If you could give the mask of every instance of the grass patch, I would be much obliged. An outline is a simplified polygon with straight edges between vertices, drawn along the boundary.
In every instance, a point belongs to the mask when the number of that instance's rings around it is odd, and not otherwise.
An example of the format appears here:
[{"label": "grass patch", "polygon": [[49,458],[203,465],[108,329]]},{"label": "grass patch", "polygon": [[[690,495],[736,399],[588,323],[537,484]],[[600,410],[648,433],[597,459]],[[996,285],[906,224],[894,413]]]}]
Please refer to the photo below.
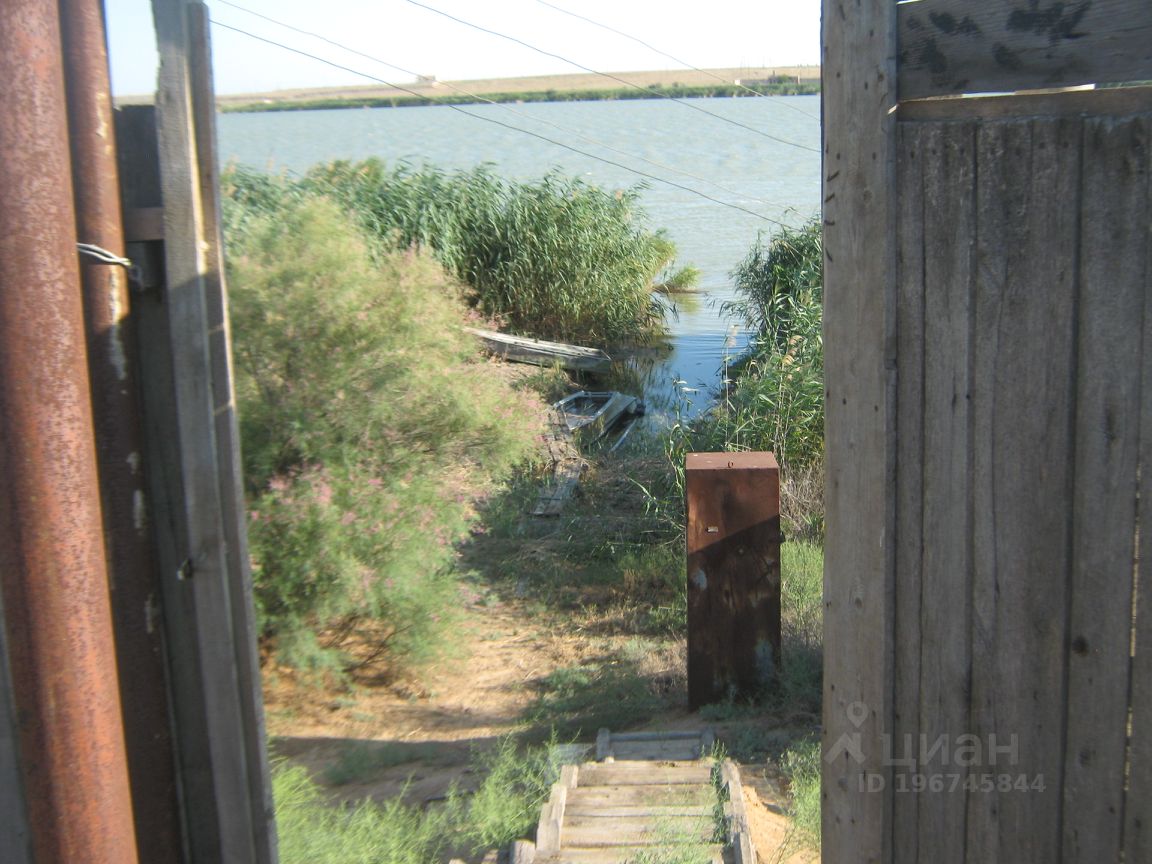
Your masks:
[{"label": "grass patch", "polygon": [[556,748],[553,741],[544,747],[521,748],[510,738],[502,739],[494,749],[476,755],[473,767],[485,779],[469,797],[452,792],[444,806],[426,809],[408,805],[399,798],[380,804],[368,800],[355,806],[334,806],[327,801],[323,791],[303,768],[283,761],[273,766],[273,786],[281,861],[292,864],[426,864],[463,851],[467,855],[504,845],[519,837],[531,836],[539,811],[559,773],[561,748]]},{"label": "grass patch", "polygon": [[782,769],[789,780],[790,798],[789,816],[793,819],[793,831],[787,843],[818,850],[820,846],[821,806],[820,786],[821,766],[821,747],[818,739],[810,739],[801,742],[786,752],[782,761]]},{"label": "grass patch", "polygon": [[649,721],[669,704],[654,691],[654,682],[638,670],[636,662],[618,656],[600,664],[563,667],[547,675],[541,683],[541,692],[536,702],[526,714],[526,722],[537,728],[551,728],[561,736],[576,739],[594,737],[599,728],[624,729]]},{"label": "grass patch", "polygon": [[396,766],[415,763],[433,765],[452,761],[452,757],[444,752],[443,746],[437,742],[404,743],[400,742],[355,742],[342,749],[336,761],[324,771],[324,780],[328,785],[337,786],[366,781],[382,771]]}]

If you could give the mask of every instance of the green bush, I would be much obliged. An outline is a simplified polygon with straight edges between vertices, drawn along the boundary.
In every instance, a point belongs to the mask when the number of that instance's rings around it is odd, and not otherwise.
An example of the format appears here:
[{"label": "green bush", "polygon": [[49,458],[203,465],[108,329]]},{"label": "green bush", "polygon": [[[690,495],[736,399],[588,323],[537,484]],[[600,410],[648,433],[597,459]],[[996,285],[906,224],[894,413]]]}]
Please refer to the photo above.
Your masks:
[{"label": "green bush", "polygon": [[824,382],[822,328],[822,251],[818,221],[812,220],[800,229],[784,229],[765,246],[760,239],[734,273],[739,299],[726,305],[726,309],[741,316],[756,332],[749,351],[729,368],[722,397],[714,408],[691,421],[673,425],[668,444],[668,455],[676,469],[681,472],[685,453],[695,451],[773,451],[781,466],[783,488],[782,513],[790,533],[819,538],[823,530],[822,473],[824,442]]},{"label": "green bush", "polygon": [[664,234],[650,231],[638,202],[640,187],[613,193],[552,171],[538,182],[514,182],[497,177],[489,166],[448,174],[428,166],[416,171],[404,164],[390,169],[376,159],[358,163],[338,162],[311,170],[301,185],[339,198],[368,231],[399,248],[429,248],[447,270],[476,291],[475,302],[484,315],[505,320],[515,332],[541,337],[598,344],[648,341],[662,333],[664,303],[652,290],[656,283],[674,282],[683,286],[694,279],[692,268],[670,272],[676,249]]},{"label": "green bush", "polygon": [[234,202],[229,216],[231,312],[256,598],[264,635],[276,635],[288,661],[319,660],[318,646],[340,647],[357,621],[372,619],[375,653],[415,663],[435,645],[455,588],[446,571],[472,520],[470,491],[478,492],[526,457],[533,448],[535,402],[482,372],[473,339],[461,330],[466,315],[457,290],[434,262],[414,253],[376,253],[334,203],[319,198],[271,195]]},{"label": "green bush", "polygon": [[814,305],[817,309],[822,305],[823,271],[822,229],[819,221],[813,217],[799,229],[782,227],[765,246],[762,235],[758,238],[743,261],[732,272],[738,299],[724,304],[722,310],[736,315],[758,334],[761,351],[769,347],[784,351],[795,326],[804,331],[804,322],[795,321],[796,316],[806,316]]}]

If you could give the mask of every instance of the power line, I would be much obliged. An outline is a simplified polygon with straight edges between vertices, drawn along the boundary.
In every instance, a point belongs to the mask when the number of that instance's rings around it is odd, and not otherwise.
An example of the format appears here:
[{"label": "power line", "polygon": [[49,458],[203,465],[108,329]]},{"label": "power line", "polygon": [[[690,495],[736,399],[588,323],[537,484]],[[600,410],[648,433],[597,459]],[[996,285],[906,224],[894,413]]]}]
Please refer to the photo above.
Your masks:
[{"label": "power line", "polygon": [[518,38],[475,24],[423,3],[418,0],[403,0],[410,4],[442,16],[468,27],[508,40],[541,54],[559,60],[586,72],[613,80],[627,87],[636,89],[658,98],[665,98],[706,115],[783,144],[812,152],[819,153],[819,149],[777,137],[754,127],[739,122],[707,110],[686,100],[664,93],[646,88],[610,73],[605,73],[579,63],[563,56],[538,47]]},{"label": "power line", "polygon": [[[768,94],[747,86],[738,81],[730,82],[726,79],[707,70],[703,69],[658,48],[640,38],[588,17],[543,0],[536,0],[541,4],[563,14],[582,20],[592,25],[606,30],[637,43],[655,53],[672,60],[678,64],[724,84],[730,84],[753,95],[768,98]],[[795,106],[785,102],[776,103],[799,113],[818,122],[819,118]]]},{"label": "power line", "polygon": [[[656,161],[639,154],[634,154],[586,135],[576,129],[519,111],[505,104],[469,91],[450,82],[440,82],[445,86],[460,94],[485,103],[495,105],[512,114],[575,136],[589,143],[625,157],[639,160],[649,165],[676,173],[713,187],[738,198],[742,197],[768,206],[781,207],[781,205],[741,193],[713,181],[677,167]],[[319,33],[301,28],[227,0],[216,0],[221,4],[231,7],[302,35],[314,38],[347,52],[414,77],[419,77],[419,73],[394,64],[331,39]]]},{"label": "power line", "polygon": [[[498,120],[468,111],[456,105],[443,106],[475,119],[494,124],[510,130],[522,133],[602,163],[610,165],[639,176],[685,191],[722,206],[742,212],[781,227],[788,227],[785,223],[739,205],[719,199],[679,183],[588,152],[532,131],[511,125]],[[334,68],[357,75],[419,98],[425,98],[423,94],[402,86],[302,50],[224,23],[210,19],[214,25],[328,65]]]}]

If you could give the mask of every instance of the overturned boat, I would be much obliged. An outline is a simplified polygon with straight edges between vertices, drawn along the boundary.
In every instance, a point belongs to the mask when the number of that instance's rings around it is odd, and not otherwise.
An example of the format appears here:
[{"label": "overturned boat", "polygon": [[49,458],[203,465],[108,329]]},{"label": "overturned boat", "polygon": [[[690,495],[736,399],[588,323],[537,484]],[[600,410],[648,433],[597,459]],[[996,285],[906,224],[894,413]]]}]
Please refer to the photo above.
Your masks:
[{"label": "overturned boat", "polygon": [[508,361],[543,366],[553,366],[558,364],[564,369],[583,372],[604,373],[610,370],[612,361],[610,356],[602,350],[511,335],[494,331],[466,328],[467,332],[477,337],[489,352]]}]

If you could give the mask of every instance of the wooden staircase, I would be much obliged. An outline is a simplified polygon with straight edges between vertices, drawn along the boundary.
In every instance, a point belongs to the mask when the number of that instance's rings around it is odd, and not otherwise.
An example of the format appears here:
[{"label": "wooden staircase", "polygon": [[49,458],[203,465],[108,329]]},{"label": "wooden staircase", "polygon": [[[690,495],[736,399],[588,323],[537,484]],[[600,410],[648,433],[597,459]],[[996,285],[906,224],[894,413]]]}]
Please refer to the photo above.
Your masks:
[{"label": "wooden staircase", "polygon": [[543,805],[535,845],[521,841],[513,846],[512,864],[614,864],[660,862],[757,864],[748,833],[738,769],[728,759],[718,763],[709,755],[714,739],[711,732],[614,734],[602,729],[597,742],[598,762],[564,766],[548,802]]}]

